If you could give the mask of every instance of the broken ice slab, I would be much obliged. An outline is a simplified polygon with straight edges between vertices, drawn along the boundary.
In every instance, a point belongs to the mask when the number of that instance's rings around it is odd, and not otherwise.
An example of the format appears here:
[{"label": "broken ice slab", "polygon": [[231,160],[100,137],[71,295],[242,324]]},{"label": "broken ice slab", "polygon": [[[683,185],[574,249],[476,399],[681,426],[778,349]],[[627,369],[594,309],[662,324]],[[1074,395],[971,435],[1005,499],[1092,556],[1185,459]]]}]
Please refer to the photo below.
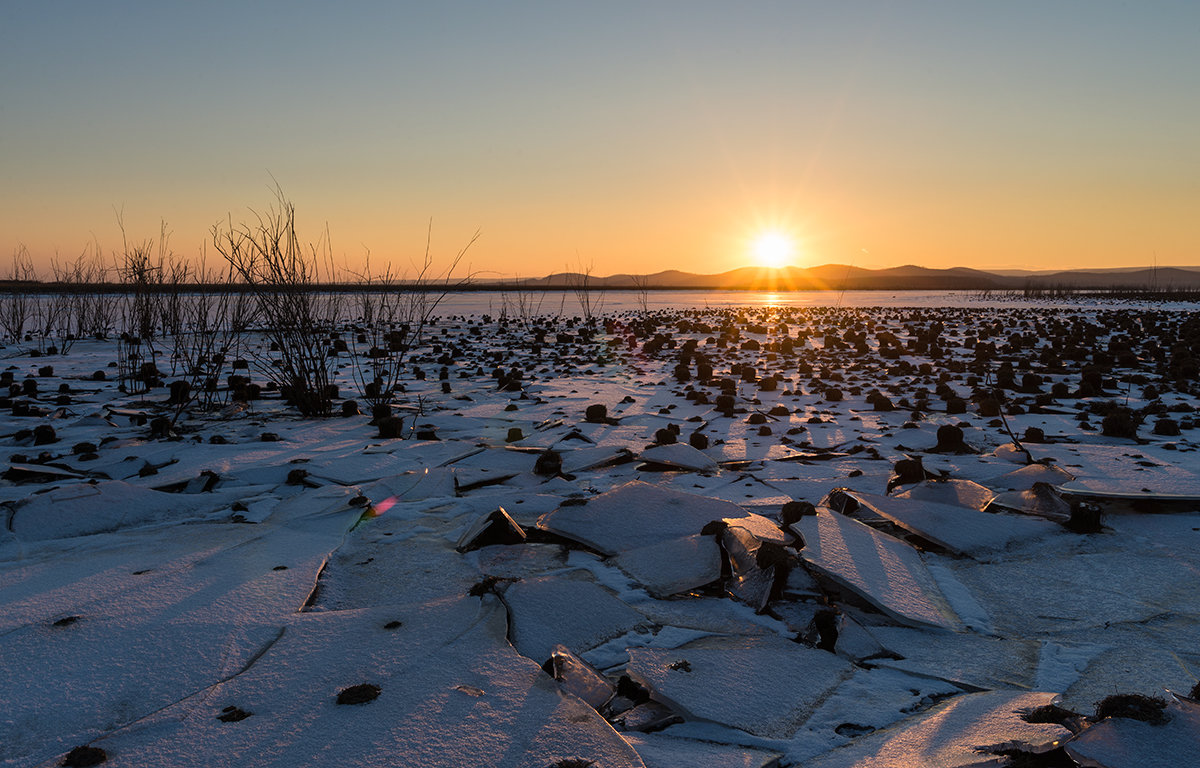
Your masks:
[{"label": "broken ice slab", "polygon": [[873,514],[884,518],[909,531],[953,552],[962,554],[975,555],[1004,549],[1011,545],[1061,533],[1061,526],[1040,518],[981,511],[973,507],[957,506],[911,497],[907,493],[891,497],[842,490],[841,496],[853,500]]},{"label": "broken ice slab", "polygon": [[749,528],[759,539],[768,537],[783,543],[783,533],[771,521],[748,512],[729,502],[657,487],[640,481],[633,481],[590,499],[583,505],[562,506],[538,520],[538,527],[574,540],[608,555],[697,534],[710,522],[719,520]]},{"label": "broken ice slab", "polygon": [[503,596],[511,617],[510,639],[518,652],[539,663],[549,657],[556,646],[561,644],[575,653],[581,653],[647,623],[644,617],[594,581],[587,572],[582,570],[535,579],[528,579],[517,582],[508,587]]},{"label": "broken ice slab", "polygon": [[1168,720],[1164,723],[1152,723],[1130,718],[1110,717],[1082,732],[1065,745],[1066,752],[1080,765],[1098,768],[1177,768],[1195,764],[1200,751],[1200,703],[1173,696],[1162,713]]},{"label": "broken ice slab", "polygon": [[71,481],[83,481],[92,475],[88,473],[83,473],[46,464],[32,464],[14,463],[2,474],[3,479],[16,483],[41,483]]},{"label": "broken ice slab", "polygon": [[1149,626],[1134,625],[1066,635],[1071,645],[1063,644],[1067,653],[1074,652],[1077,678],[1062,690],[1063,706],[1074,711],[1090,713],[1095,703],[1115,692],[1148,696],[1160,696],[1164,688],[1175,690],[1189,690],[1196,684],[1195,672],[1200,669],[1200,657],[1194,620],[1181,617],[1163,618]]},{"label": "broken ice slab", "polygon": [[776,636],[754,638],[705,638],[675,649],[631,648],[628,675],[652,691],[652,697],[665,703],[686,717],[725,724],[756,735],[771,738],[787,738],[794,734],[824,697],[851,674],[853,667],[845,660],[826,652],[809,648]]},{"label": "broken ice slab", "polygon": [[862,736],[848,744],[804,762],[805,768],[910,768],[916,766],[937,766],[941,768],[968,768],[1006,765],[1007,761],[1000,752],[1013,749],[1036,753],[1047,752],[1060,746],[1072,733],[1064,727],[1053,723],[1031,724],[1022,719],[1021,713],[1052,703],[1056,696],[1052,693],[1018,693],[1007,691],[986,691],[953,698],[884,730]]},{"label": "broken ice slab", "polygon": [[1042,517],[1057,523],[1065,523],[1071,519],[1071,505],[1048,483],[1037,483],[1030,489],[1026,490],[1002,492],[993,499],[987,510],[999,512],[1005,511]]},{"label": "broken ice slab", "polygon": [[818,508],[816,515],[804,517],[790,528],[803,536],[806,544],[800,555],[824,575],[842,586],[850,589],[887,614],[905,623],[934,626],[958,631],[962,629],[962,624],[916,550],[903,542],[826,508]]},{"label": "broken ice slab", "polygon": [[613,562],[631,578],[643,586],[654,597],[665,597],[697,588],[718,580],[721,576],[721,564],[720,549],[713,537],[696,534],[692,536],[669,540],[622,552]]},{"label": "broken ice slab", "polygon": [[695,471],[715,471],[719,469],[718,463],[706,454],[688,444],[676,443],[677,444],[655,446],[642,451],[636,458],[641,461],[681,469]]},{"label": "broken ice slab", "polygon": [[638,753],[648,768],[694,768],[698,766],[727,766],[731,768],[775,768],[782,753],[735,745],[722,744],[678,738],[658,733],[634,733],[626,732],[621,735]]},{"label": "broken ice slab", "polygon": [[1150,455],[1150,449],[1133,446],[1068,445],[1041,445],[1031,448],[1038,457],[1052,457],[1059,464],[1076,476],[1075,480],[1060,484],[1060,488],[1078,493],[1109,494],[1118,497],[1122,494],[1152,497],[1176,497],[1187,499],[1200,500],[1200,473],[1193,466],[1181,462],[1171,463],[1155,457],[1162,453]]},{"label": "broken ice slab", "polygon": [[895,498],[908,499],[964,507],[976,510],[983,510],[995,495],[991,490],[970,480],[946,479],[947,480],[926,481],[908,487],[902,492],[895,494]]},{"label": "broken ice slab", "polygon": [[966,633],[932,633],[905,627],[873,627],[870,634],[890,652],[903,658],[898,660],[886,657],[872,660],[872,664],[945,680],[976,689],[1030,689],[1034,687],[1039,664],[1041,644],[1038,640],[1017,637],[1002,639]]},{"label": "broken ice slab", "polygon": [[565,692],[576,696],[598,711],[615,695],[615,687],[589,664],[581,659],[564,646],[557,645],[543,668],[549,675],[557,681]]},{"label": "broken ice slab", "polygon": [[646,701],[622,712],[613,718],[613,722],[624,732],[650,731],[658,731],[671,724],[680,722],[681,718],[670,708],[658,702],[652,701]]},{"label": "broken ice slab", "polygon": [[636,609],[655,624],[695,630],[706,633],[744,636],[783,633],[788,628],[770,617],[755,614],[752,609],[730,600],[716,600],[697,597],[648,601],[636,604]]},{"label": "broken ice slab", "polygon": [[1075,478],[1072,474],[1052,464],[1043,464],[1037,463],[1002,473],[984,481],[988,487],[998,491],[1027,491],[1033,489],[1038,483],[1048,483],[1054,485],[1059,485],[1069,482]]},{"label": "broken ice slab", "polygon": [[1194,565],[1130,540],[1120,541],[1109,539],[1079,541],[1072,546],[1040,547],[1026,557],[999,558],[992,562],[958,561],[954,566],[954,575],[985,608],[1000,634],[1022,634],[1107,628],[1126,622],[1143,622],[1173,614],[1192,615],[1199,609]]},{"label": "broken ice slab", "polygon": [[737,526],[726,526],[720,534],[721,543],[728,558],[732,574],[725,588],[733,597],[760,612],[764,611],[771,597],[779,570],[787,567],[787,554],[781,547],[773,544],[774,550],[762,550],[763,544],[748,529]]},{"label": "broken ice slab", "polygon": [[512,545],[524,543],[526,539],[525,532],[502,507],[498,507],[490,512],[477,518],[463,533],[457,542],[456,549],[460,553],[492,545]]},{"label": "broken ice slab", "polygon": [[632,460],[634,454],[626,448],[604,446],[580,448],[570,447],[560,444],[555,446],[555,450],[560,451],[562,456],[562,472],[569,474],[595,469],[609,464]]},{"label": "broken ice slab", "polygon": [[1200,488],[1190,489],[1188,493],[1157,492],[1154,487],[1120,486],[1102,479],[1082,478],[1054,488],[1067,501],[1084,501],[1099,505],[1106,511],[1119,512],[1157,513],[1162,512],[1189,513],[1200,509]]},{"label": "broken ice slab", "polygon": [[503,579],[520,579],[563,568],[567,562],[567,548],[557,544],[528,543],[523,546],[516,547],[502,545],[486,546],[467,555],[466,559],[474,564],[481,574],[493,576]]}]

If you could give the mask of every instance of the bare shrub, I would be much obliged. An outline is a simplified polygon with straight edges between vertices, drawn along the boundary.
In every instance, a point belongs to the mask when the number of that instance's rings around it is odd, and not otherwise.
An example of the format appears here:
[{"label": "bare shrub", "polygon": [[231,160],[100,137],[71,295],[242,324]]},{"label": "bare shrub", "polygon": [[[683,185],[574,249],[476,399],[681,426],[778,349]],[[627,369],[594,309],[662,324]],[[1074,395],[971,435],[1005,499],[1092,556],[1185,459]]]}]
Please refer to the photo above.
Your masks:
[{"label": "bare shrub", "polygon": [[6,336],[14,343],[22,343],[34,312],[38,298],[29,292],[30,284],[37,282],[37,276],[27,247],[23,244],[18,246],[13,255],[12,264],[7,279],[10,284],[0,307],[0,324]]},{"label": "bare shrub", "polygon": [[374,418],[390,411],[390,402],[399,385],[405,357],[410,349],[420,344],[437,308],[451,290],[468,282],[469,276],[455,277],[455,273],[467,252],[479,237],[478,232],[461,248],[444,269],[437,269],[431,250],[432,227],[431,223],[422,262],[414,265],[415,277],[397,276],[389,263],[381,274],[372,274],[368,253],[366,269],[358,278],[358,324],[351,327],[352,337],[347,349],[352,358],[352,374],[364,401],[370,405]]},{"label": "bare shrub", "polygon": [[[172,429],[187,410],[194,407],[206,412],[225,406],[230,396],[237,393],[236,387],[222,387],[222,378],[241,355],[244,336],[250,324],[250,298],[235,285],[233,266],[227,264],[225,274],[207,270],[203,256],[200,265],[193,271],[203,288],[181,296],[178,307],[181,328],[173,337],[174,348],[173,355],[183,376],[173,382],[169,405],[173,408]],[[240,391],[249,400],[249,382]]]},{"label": "bare shrub", "polygon": [[566,277],[571,289],[575,294],[580,306],[584,322],[589,325],[593,323],[597,315],[602,311],[603,303],[603,297],[597,294],[592,278],[594,270],[594,264],[590,262],[585,263],[580,260],[577,272],[567,273]]},{"label": "bare shrub", "polygon": [[98,241],[86,245],[78,258],[68,262],[61,262],[56,258],[51,264],[52,274],[60,290],[44,298],[57,304],[57,308],[51,315],[53,322],[52,331],[57,349],[62,354],[66,354],[77,339],[85,337],[105,338],[112,328],[112,299],[104,294],[102,289],[107,279],[108,271]]},{"label": "bare shrub", "polygon": [[287,400],[305,416],[327,416],[331,413],[333,395],[330,388],[337,357],[329,357],[331,332],[339,316],[340,297],[334,292],[320,290],[320,283],[333,277],[331,249],[327,230],[318,243],[303,249],[297,236],[294,207],[277,186],[275,207],[256,215],[253,223],[217,225],[212,230],[214,246],[231,267],[237,278],[248,285],[262,330],[271,346],[270,352],[256,355],[256,364],[268,376],[281,378],[281,389]]}]

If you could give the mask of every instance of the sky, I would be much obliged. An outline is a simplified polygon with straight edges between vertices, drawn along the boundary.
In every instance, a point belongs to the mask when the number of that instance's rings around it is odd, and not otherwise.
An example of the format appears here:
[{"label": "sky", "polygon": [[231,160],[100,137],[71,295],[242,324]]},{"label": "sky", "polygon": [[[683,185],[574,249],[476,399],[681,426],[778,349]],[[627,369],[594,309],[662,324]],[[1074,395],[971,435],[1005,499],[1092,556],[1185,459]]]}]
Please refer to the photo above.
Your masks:
[{"label": "sky", "polygon": [[0,4],[0,277],[22,247],[44,274],[96,245],[111,260],[129,243],[157,239],[164,221],[176,256],[218,262],[212,228],[242,224],[273,204],[277,185],[295,207],[301,240],[315,242],[328,230],[335,262],[349,272],[414,269],[427,250],[441,269],[478,233],[457,270],[485,277],[537,276],[565,270],[645,274],[671,269],[713,274],[764,259],[754,243],[771,234],[788,263],[1029,269],[1200,265],[1199,3],[1090,0],[726,2],[660,0],[583,2],[78,2]]}]

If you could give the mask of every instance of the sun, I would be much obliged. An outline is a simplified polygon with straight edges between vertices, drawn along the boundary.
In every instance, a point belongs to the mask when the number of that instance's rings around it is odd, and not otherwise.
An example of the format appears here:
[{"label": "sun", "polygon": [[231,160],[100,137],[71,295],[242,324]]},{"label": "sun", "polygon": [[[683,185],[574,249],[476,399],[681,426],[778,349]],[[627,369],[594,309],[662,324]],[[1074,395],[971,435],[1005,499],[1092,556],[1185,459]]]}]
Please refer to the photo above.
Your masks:
[{"label": "sun", "polygon": [[794,244],[791,238],[779,231],[769,231],[761,234],[752,242],[752,253],[757,265],[770,268],[778,268],[786,266],[794,253]]}]

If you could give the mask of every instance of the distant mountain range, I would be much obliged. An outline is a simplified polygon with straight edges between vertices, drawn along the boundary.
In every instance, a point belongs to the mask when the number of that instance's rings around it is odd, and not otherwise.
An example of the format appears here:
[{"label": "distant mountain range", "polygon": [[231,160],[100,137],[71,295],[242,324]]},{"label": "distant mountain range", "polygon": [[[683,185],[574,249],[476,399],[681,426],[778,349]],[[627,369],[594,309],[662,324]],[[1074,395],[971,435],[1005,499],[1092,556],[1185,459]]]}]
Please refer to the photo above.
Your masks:
[{"label": "distant mountain range", "polygon": [[909,265],[875,270],[843,265],[831,264],[808,268],[790,267],[779,268],[745,267],[710,275],[670,270],[648,275],[619,274],[602,277],[577,273],[557,273],[541,278],[471,281],[477,285],[491,283],[536,289],[572,289],[583,285],[595,289],[683,289],[797,291],[818,290],[944,290],[1105,289],[1187,290],[1200,289],[1200,267],[1129,268],[1035,272],[1014,271],[990,272],[967,268],[933,269]]}]

